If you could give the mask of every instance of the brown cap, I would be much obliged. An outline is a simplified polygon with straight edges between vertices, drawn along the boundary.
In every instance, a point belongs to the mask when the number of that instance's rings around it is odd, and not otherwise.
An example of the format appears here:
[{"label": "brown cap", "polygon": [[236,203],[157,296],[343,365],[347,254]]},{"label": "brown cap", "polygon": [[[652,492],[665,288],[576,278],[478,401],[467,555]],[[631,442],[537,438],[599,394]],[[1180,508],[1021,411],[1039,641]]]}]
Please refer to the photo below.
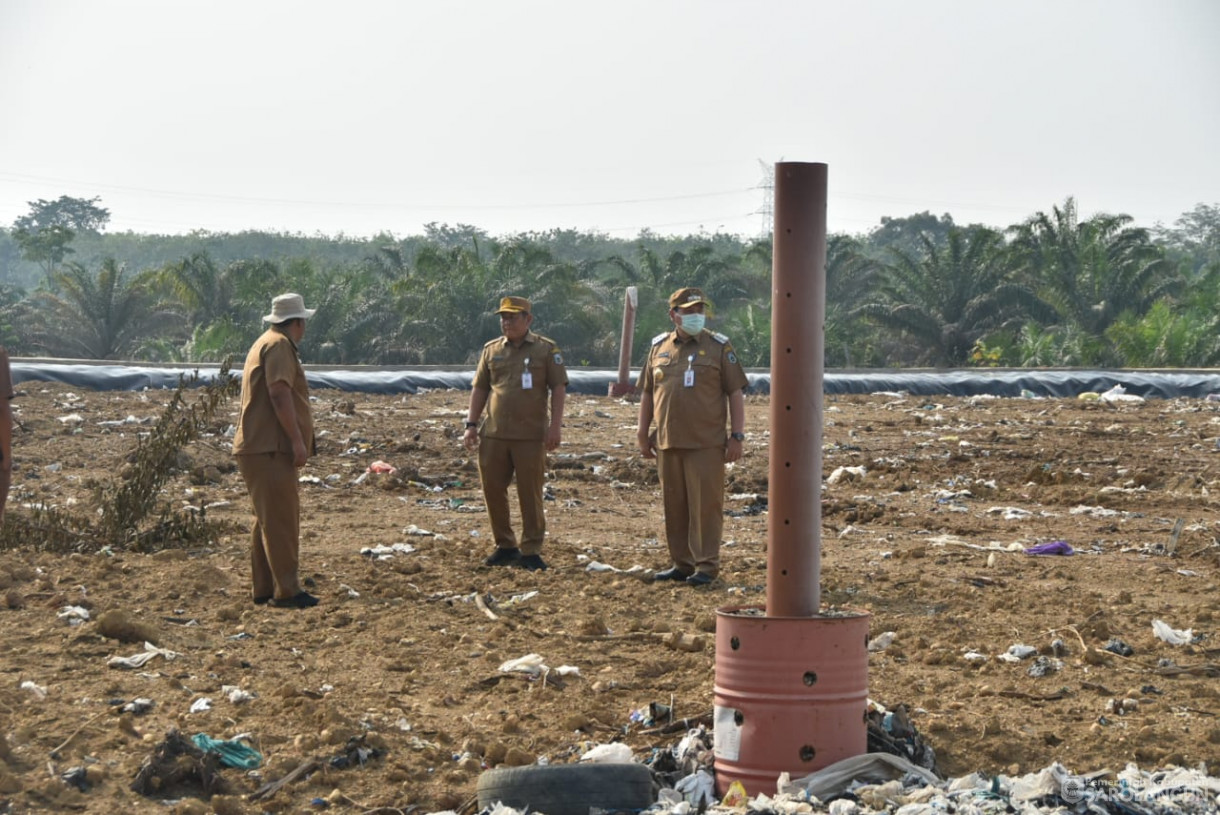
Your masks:
[{"label": "brown cap", "polygon": [[679,308],[707,302],[701,289],[694,287],[686,287],[675,291],[670,297],[668,302],[671,309]]},{"label": "brown cap", "polygon": [[512,313],[531,313],[531,304],[529,300],[525,298],[514,296],[507,296],[502,299],[498,308],[495,314]]}]

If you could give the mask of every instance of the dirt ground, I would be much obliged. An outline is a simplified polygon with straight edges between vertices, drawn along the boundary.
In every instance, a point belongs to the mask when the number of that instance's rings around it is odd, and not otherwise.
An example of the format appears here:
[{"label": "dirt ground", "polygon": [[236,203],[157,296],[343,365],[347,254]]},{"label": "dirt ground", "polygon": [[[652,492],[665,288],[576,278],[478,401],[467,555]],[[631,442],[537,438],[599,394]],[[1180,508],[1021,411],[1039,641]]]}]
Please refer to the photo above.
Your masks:
[{"label": "dirt ground", "polygon": [[[249,599],[246,494],[222,434],[191,443],[166,491],[170,500],[201,507],[233,528],[208,546],[157,552],[54,555],[19,549],[0,552],[0,725],[0,811],[168,811],[159,798],[178,799],[177,812],[299,812],[327,796],[337,811],[458,809],[472,799],[481,765],[573,760],[592,745],[621,739],[640,757],[679,739],[631,716],[656,701],[689,718],[712,713],[715,609],[764,602],[769,403],[765,397],[748,397],[746,456],[730,469],[722,578],[707,589],[649,582],[647,571],[666,567],[655,466],[634,449],[635,404],[606,397],[570,395],[563,447],[549,460],[547,572],[482,567],[492,547],[474,469],[459,441],[468,394],[454,391],[389,396],[316,391],[320,454],[304,469],[302,567],[323,603],[306,611],[254,606]],[[1076,400],[927,398],[879,395],[827,397],[824,443],[822,601],[872,612],[871,636],[894,632],[892,645],[869,655],[869,697],[886,706],[908,705],[914,725],[936,750],[942,775],[1032,772],[1057,760],[1076,772],[1218,761],[1220,754],[1220,645],[1214,637],[1220,613],[1220,405],[1199,400],[1112,404]],[[12,514],[33,502],[81,508],[97,480],[117,477],[141,430],[158,415],[168,393],[86,392],[39,381],[17,386]],[[246,733],[265,759],[257,770],[224,769],[218,799],[185,781],[146,799],[130,789],[143,763],[172,728],[225,740]],[[162,653],[131,669],[108,664],[145,650],[98,622],[106,611],[150,632]],[[503,662],[536,653],[552,670],[546,682],[499,670]],[[255,803],[242,798],[313,759],[320,766]],[[1154,635],[1154,619],[1196,637],[1176,646]],[[367,762],[330,766],[362,734]],[[1065,541],[1075,555],[1030,556],[1023,548]],[[996,658],[1018,644],[1039,652],[1013,664]],[[398,473],[362,475],[375,460],[395,465]],[[1115,637],[1131,647],[1129,656],[1102,650]],[[361,550],[408,544],[384,559]],[[123,711],[136,699],[152,700],[150,711]],[[83,790],[60,779],[76,767]]]}]

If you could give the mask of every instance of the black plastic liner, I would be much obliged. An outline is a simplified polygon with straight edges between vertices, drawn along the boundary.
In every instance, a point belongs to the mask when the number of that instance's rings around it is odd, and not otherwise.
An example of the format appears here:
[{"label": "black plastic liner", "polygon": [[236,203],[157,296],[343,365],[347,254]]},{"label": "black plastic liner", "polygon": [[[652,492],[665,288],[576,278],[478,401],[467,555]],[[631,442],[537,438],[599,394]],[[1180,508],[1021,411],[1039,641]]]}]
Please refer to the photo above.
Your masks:
[{"label": "black plastic liner", "polygon": [[[880,392],[903,392],[913,395],[1074,397],[1085,392],[1103,393],[1120,384],[1128,394],[1151,398],[1203,397],[1220,393],[1220,370],[1167,371],[1109,370],[972,369],[968,370],[920,371],[885,370],[841,372],[831,370],[824,373],[823,388],[826,394],[862,394]],[[198,370],[204,380],[215,374],[217,366],[184,367],[35,360],[13,360],[12,369],[14,385],[36,381],[56,382],[94,390],[133,390],[176,388],[180,378]],[[390,394],[439,389],[470,390],[474,371],[448,368],[340,368],[306,365],[307,378],[312,388]],[[611,384],[617,382],[617,369],[568,368],[570,393],[606,395]],[[749,372],[749,393],[766,394],[770,392],[770,373]],[[630,381],[634,382],[639,371],[631,371]]]}]

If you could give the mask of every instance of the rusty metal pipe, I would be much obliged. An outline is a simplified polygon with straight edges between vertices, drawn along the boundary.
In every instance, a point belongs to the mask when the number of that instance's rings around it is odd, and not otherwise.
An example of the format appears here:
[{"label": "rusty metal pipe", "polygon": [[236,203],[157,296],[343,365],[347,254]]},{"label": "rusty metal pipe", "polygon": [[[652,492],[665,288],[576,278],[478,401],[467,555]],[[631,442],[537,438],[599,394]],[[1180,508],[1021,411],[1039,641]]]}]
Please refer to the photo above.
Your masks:
[{"label": "rusty metal pipe", "polygon": [[776,164],[773,244],[769,494],[768,499],[768,554],[766,615],[778,617],[812,617],[820,608],[821,501],[823,409],[827,164],[783,162]]}]

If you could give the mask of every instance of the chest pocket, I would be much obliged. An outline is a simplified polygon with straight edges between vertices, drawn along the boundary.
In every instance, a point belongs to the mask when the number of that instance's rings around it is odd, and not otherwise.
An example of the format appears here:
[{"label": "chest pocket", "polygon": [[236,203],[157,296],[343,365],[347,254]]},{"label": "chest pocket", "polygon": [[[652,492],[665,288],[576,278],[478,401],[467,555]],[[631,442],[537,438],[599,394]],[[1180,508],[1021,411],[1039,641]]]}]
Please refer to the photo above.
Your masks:
[{"label": "chest pocket", "polygon": [[527,368],[524,357],[518,357],[514,359],[506,358],[498,360],[490,360],[489,367],[493,380],[497,382],[505,382],[513,380],[519,385],[523,374],[528,370],[531,375],[535,388],[545,384],[546,366],[546,360],[541,358],[537,359],[531,356]]}]

